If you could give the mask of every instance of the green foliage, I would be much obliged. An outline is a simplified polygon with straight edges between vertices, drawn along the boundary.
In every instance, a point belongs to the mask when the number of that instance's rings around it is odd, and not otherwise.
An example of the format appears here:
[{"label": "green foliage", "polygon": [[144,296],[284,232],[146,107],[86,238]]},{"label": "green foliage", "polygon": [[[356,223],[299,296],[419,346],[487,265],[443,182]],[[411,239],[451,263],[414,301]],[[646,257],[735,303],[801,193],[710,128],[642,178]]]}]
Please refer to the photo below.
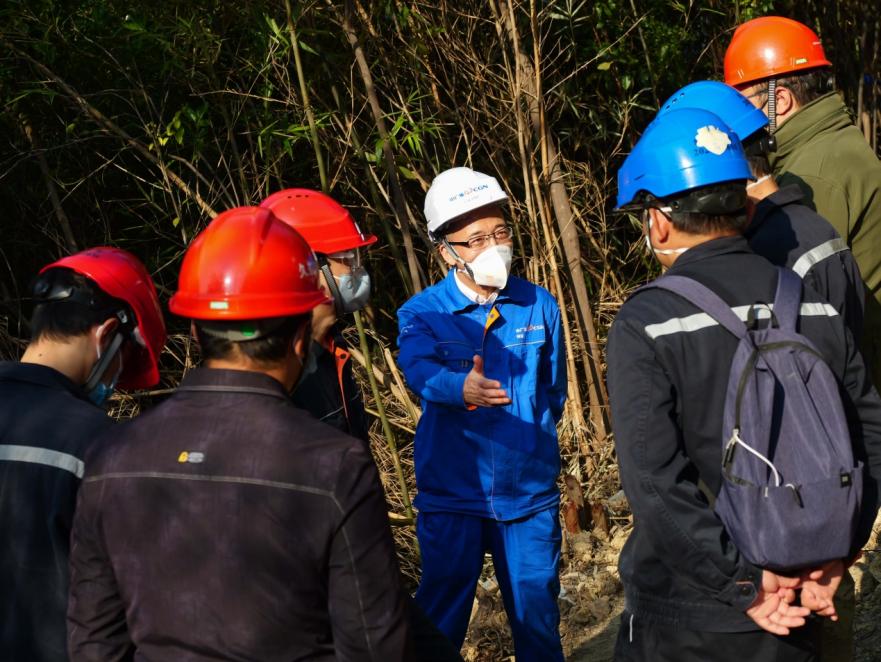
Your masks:
[{"label": "green foliage", "polygon": [[[521,266],[541,278],[551,278],[549,255],[560,247],[544,235],[538,211],[523,207],[531,181],[524,181],[524,160],[542,169],[541,143],[532,128],[514,120],[527,109],[528,97],[515,91],[516,67],[505,20],[513,15],[522,49],[540,76],[542,112],[565,162],[564,175],[582,234],[585,266],[592,275],[589,286],[599,302],[617,302],[628,285],[646,278],[645,263],[632,249],[639,234],[624,221],[607,217],[616,168],[664,98],[689,80],[718,77],[725,46],[736,23],[770,12],[789,14],[818,26],[839,67],[839,80],[850,103],[856,103],[861,72],[878,72],[877,30],[869,2],[775,2],[771,0],[540,0],[536,3],[499,1],[364,0],[347,3],[291,3],[307,87],[332,192],[384,241],[368,255],[372,269],[387,276],[377,299],[376,331],[384,338],[394,337],[393,310],[411,293],[401,273],[405,256],[383,144],[354,56],[340,22],[349,3],[351,22],[370,69],[403,193],[418,226],[424,188],[439,169],[466,162],[498,173],[517,199],[524,229]],[[4,211],[3,295],[22,291],[38,268],[66,249],[47,186],[55,186],[79,247],[110,242],[133,250],[149,264],[165,293],[174,289],[176,269],[186,244],[208,220],[205,210],[255,202],[281,186],[319,187],[318,171],[291,48],[291,36],[283,2],[147,2],[143,0],[9,0],[0,7],[0,128],[2,135],[0,202]],[[406,219],[413,234],[415,259],[429,280],[438,275],[423,235]],[[875,83],[863,89],[863,105],[878,104]],[[77,94],[119,130],[85,112]],[[75,95],[40,69],[40,65],[71,87]],[[181,179],[188,191],[171,181],[169,171]],[[38,156],[45,158],[49,182],[40,166]],[[520,90],[531,73],[520,72]]]}]

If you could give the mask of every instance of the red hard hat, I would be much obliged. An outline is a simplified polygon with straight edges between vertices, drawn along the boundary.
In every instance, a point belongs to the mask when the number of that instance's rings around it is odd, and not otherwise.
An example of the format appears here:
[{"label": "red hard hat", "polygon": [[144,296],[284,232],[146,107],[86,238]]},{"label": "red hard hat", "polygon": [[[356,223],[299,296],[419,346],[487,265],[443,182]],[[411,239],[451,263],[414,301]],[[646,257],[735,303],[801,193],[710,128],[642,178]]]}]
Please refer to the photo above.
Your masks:
[{"label": "red hard hat", "polygon": [[737,87],[774,77],[778,77],[799,71],[832,65],[826,58],[819,38],[815,32],[805,25],[792,19],[775,16],[768,16],[751,20],[739,26],[735,31],[724,58],[724,77],[727,84]]},{"label": "red hard hat", "polygon": [[369,246],[378,240],[375,235],[365,235],[347,210],[326,194],[308,189],[292,189],[276,192],[264,200],[260,206],[271,210],[281,220],[297,230],[306,240],[316,253],[329,254]]},{"label": "red hard hat", "polygon": [[162,313],[154,284],[142,263],[127,251],[110,247],[98,247],[89,249],[61,259],[43,268],[40,273],[59,267],[67,268],[90,279],[105,293],[128,304],[135,316],[137,324],[135,343],[131,343],[131,356],[127,355],[119,381],[120,389],[140,389],[154,386],[159,381],[158,358],[166,339],[166,331]]},{"label": "red hard hat", "polygon": [[239,207],[221,213],[191,243],[184,258],[179,277],[178,289],[169,302],[170,311],[178,315],[198,320],[254,320],[298,315],[309,312],[317,305],[330,302],[320,289],[316,259],[304,239],[294,230],[277,219],[271,211],[255,207]]}]

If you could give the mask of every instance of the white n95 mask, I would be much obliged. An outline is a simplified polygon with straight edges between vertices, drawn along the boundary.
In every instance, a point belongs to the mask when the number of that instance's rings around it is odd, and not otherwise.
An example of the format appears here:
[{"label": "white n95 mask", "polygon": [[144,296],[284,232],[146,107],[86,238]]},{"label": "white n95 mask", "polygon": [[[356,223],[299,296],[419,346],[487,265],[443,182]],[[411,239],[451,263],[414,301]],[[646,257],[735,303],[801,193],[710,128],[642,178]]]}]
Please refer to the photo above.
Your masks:
[{"label": "white n95 mask", "polygon": [[488,248],[481,253],[472,261],[466,264],[475,283],[487,287],[502,289],[506,286],[511,266],[513,251],[511,245],[497,244]]}]

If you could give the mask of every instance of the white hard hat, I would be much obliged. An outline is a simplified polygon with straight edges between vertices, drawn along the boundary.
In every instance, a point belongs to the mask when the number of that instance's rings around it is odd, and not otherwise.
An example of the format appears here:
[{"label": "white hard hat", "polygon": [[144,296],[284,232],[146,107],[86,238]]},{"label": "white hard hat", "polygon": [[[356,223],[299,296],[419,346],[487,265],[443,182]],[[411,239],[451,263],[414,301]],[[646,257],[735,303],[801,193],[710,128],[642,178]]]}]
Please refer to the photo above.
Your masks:
[{"label": "white hard hat", "polygon": [[466,167],[455,167],[442,172],[435,177],[426,195],[424,207],[424,212],[428,222],[428,231],[431,238],[436,240],[436,232],[449,222],[475,209],[488,205],[507,201],[508,197],[495,178]]}]

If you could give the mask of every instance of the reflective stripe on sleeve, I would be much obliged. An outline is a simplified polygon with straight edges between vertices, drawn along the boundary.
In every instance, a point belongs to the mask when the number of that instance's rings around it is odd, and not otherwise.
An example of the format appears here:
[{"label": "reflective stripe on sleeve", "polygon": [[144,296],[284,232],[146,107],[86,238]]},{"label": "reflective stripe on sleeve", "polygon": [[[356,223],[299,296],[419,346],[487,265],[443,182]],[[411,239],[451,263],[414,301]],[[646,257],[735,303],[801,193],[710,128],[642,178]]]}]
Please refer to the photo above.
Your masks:
[{"label": "reflective stripe on sleeve", "polygon": [[800,256],[792,267],[793,271],[803,278],[813,266],[825,259],[837,253],[848,250],[848,246],[843,238],[835,238],[819,245]]},{"label": "reflective stripe on sleeve", "polygon": [[63,470],[71,473],[81,479],[84,473],[84,463],[73,455],[48,449],[36,447],[19,445],[0,445],[0,461],[13,461],[39,464]]}]

